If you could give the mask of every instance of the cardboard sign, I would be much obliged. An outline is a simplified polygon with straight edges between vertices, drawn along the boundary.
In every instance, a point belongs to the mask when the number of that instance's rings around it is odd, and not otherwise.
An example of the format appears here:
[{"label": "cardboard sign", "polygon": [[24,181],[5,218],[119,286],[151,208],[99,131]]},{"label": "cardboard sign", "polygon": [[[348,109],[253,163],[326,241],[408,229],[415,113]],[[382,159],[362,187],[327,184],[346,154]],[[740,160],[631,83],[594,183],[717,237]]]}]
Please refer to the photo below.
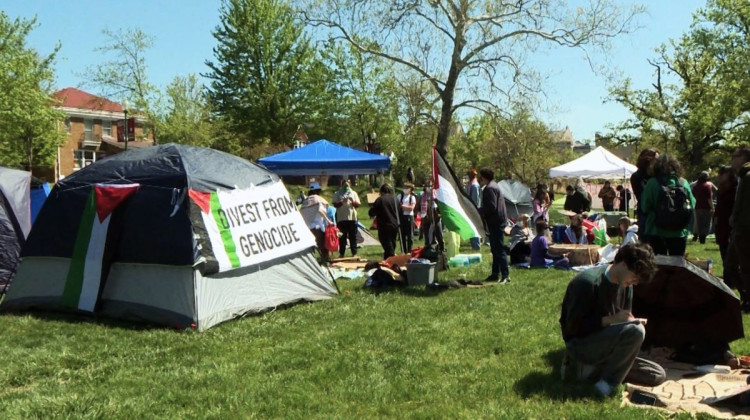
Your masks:
[{"label": "cardboard sign", "polygon": [[281,181],[272,185],[225,191],[216,191],[209,193],[189,192],[193,202],[201,208],[201,213],[220,272],[242,267],[254,265],[296,253],[315,246],[315,239]]}]

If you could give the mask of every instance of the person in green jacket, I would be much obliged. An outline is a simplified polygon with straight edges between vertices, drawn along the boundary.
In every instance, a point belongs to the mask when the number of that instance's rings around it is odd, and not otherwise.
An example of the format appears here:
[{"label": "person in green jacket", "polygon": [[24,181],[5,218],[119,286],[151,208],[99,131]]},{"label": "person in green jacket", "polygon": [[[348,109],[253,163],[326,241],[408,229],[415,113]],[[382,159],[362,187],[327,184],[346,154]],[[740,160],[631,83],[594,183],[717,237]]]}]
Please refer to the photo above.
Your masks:
[{"label": "person in green jacket", "polygon": [[641,198],[641,210],[646,219],[643,237],[644,242],[650,244],[655,254],[662,255],[676,255],[683,256],[686,249],[687,239],[691,232],[687,224],[682,228],[674,229],[667,229],[656,225],[655,221],[661,187],[682,185],[692,210],[695,206],[695,198],[692,193],[689,183],[681,177],[682,168],[679,162],[672,156],[667,153],[659,156],[654,166],[654,175],[645,186]]}]

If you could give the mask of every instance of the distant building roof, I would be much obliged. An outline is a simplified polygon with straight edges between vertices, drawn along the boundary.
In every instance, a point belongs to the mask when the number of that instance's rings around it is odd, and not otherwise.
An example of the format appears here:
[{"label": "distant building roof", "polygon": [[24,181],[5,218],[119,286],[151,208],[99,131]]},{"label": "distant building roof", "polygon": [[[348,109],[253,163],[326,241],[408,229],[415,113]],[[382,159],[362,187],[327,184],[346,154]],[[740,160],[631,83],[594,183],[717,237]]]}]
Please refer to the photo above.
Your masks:
[{"label": "distant building roof", "polygon": [[567,125],[564,130],[553,130],[549,132],[552,137],[553,141],[560,143],[566,143],[570,145],[570,147],[574,147],[576,142],[575,141],[572,133]]},{"label": "distant building roof", "polygon": [[65,107],[98,111],[119,112],[117,113],[123,112],[122,106],[118,103],[113,102],[101,97],[96,96],[78,89],[69,87],[53,93],[53,97],[61,101],[60,106]]}]

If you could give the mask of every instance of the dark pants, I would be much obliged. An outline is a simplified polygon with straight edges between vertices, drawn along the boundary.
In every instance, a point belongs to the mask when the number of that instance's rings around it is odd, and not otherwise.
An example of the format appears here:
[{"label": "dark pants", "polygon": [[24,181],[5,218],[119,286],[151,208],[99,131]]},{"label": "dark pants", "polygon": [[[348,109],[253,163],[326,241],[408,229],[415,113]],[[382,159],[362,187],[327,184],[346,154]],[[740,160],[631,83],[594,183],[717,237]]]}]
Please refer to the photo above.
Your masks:
[{"label": "dark pants", "polygon": [[731,237],[727,253],[727,264],[724,269],[726,273],[731,273],[731,277],[740,293],[741,301],[746,305],[750,305],[750,256],[750,236],[738,236],[736,235]]},{"label": "dark pants", "polygon": [[441,251],[441,252],[445,250],[445,246],[442,231],[442,223],[439,219],[437,222],[426,222],[423,220],[421,227],[422,227],[423,233],[425,240],[425,248],[435,249],[434,246],[437,242],[437,250]]},{"label": "dark pants", "polygon": [[614,211],[614,204],[612,203],[608,204],[603,204],[603,207],[604,211]]},{"label": "dark pants", "polygon": [[337,227],[342,234],[342,235],[339,239],[339,256],[344,257],[348,240],[352,255],[354,257],[357,253],[357,221],[337,221]]},{"label": "dark pants", "polygon": [[413,246],[413,231],[414,221],[413,216],[409,215],[400,215],[400,223],[401,243],[403,247],[403,253],[410,253]]},{"label": "dark pants", "polygon": [[531,252],[530,243],[526,242],[520,242],[514,247],[510,251],[510,263],[515,265],[516,264],[523,263],[527,261],[527,257],[529,257]]},{"label": "dark pants", "polygon": [[395,255],[396,243],[396,239],[398,235],[398,227],[394,226],[378,226],[378,239],[380,242],[384,252],[383,257],[384,260],[390,257]]},{"label": "dark pants", "polygon": [[504,234],[503,227],[499,224],[488,225],[489,240],[491,252],[493,257],[492,266],[492,276],[502,276],[499,278],[507,278],[509,275],[509,268],[504,243]]},{"label": "dark pants", "polygon": [[655,254],[660,255],[684,256],[686,248],[687,238],[683,237],[667,238],[654,235],[648,235],[643,240],[651,246]]},{"label": "dark pants", "polygon": [[329,252],[327,248],[326,250],[325,243],[325,232],[319,229],[310,229],[316,239],[316,243],[321,255],[321,262],[329,262]]}]

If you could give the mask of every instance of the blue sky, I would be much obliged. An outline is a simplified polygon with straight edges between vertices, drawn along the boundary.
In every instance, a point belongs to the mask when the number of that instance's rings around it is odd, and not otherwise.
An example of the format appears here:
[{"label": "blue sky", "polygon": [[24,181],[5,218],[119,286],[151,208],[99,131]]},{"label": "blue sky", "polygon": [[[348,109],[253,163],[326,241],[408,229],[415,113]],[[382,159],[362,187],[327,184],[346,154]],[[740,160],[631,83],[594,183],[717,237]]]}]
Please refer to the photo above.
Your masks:
[{"label": "blue sky", "polygon": [[[58,87],[80,87],[83,81],[79,75],[102,58],[93,49],[102,45],[101,30],[108,27],[112,31],[136,27],[155,38],[155,45],[147,54],[149,79],[159,87],[164,87],[176,76],[206,72],[205,60],[213,60],[212,49],[216,43],[211,33],[219,22],[219,0],[132,0],[126,1],[88,0],[4,0],[2,10],[12,18],[37,16],[39,27],[33,31],[28,40],[30,45],[43,53],[49,53],[58,41],[62,46],[56,67]],[[554,112],[542,114],[542,118],[553,128],[569,127],[577,140],[593,139],[595,131],[606,131],[606,126],[626,119],[629,113],[616,103],[602,104],[607,95],[608,81],[601,75],[594,74],[581,56],[581,52],[574,49],[556,49],[550,52],[538,55],[531,60],[540,71],[551,75],[546,87],[548,105]],[[633,79],[635,87],[648,88],[652,80],[653,72],[646,60],[654,57],[653,49],[670,38],[676,38],[688,28],[693,11],[705,5],[705,0],[643,0],[649,12],[640,19],[641,29],[634,34],[616,39],[612,50],[606,59],[623,74]]]}]

